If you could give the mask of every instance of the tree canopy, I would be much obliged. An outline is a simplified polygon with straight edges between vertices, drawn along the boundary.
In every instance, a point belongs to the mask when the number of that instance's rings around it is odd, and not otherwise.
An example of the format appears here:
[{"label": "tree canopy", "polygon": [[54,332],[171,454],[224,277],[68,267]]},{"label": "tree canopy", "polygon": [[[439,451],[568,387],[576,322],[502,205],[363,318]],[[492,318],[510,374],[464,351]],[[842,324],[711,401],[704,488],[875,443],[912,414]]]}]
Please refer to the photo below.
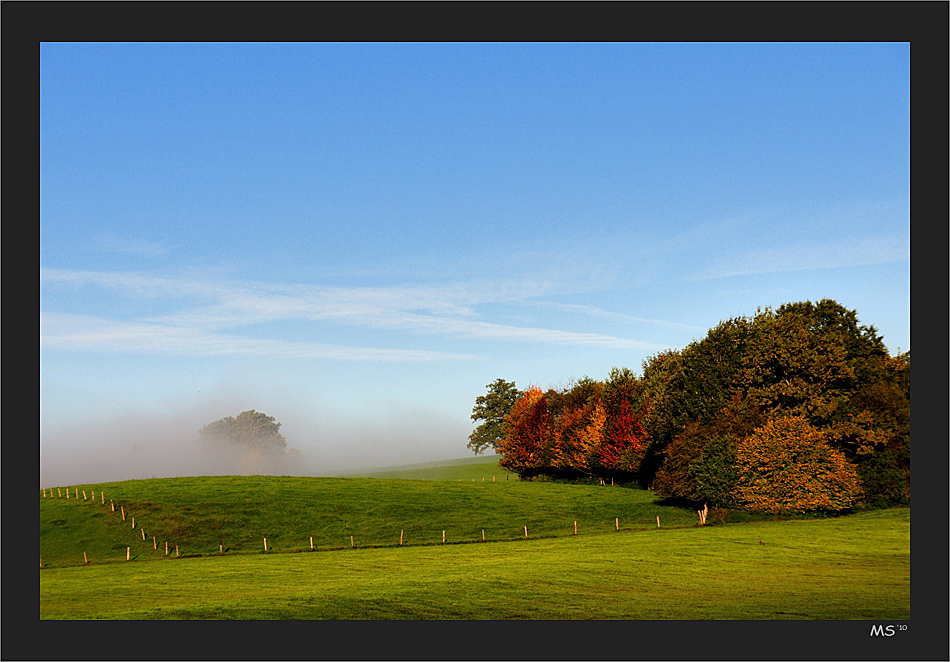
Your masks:
[{"label": "tree canopy", "polygon": [[502,455],[501,466],[517,471],[523,477],[544,474],[567,476],[624,477],[628,479],[637,475],[647,447],[648,436],[642,424],[645,403],[641,387],[631,371],[615,368],[607,381],[597,382],[587,377],[567,389],[542,391],[539,386],[532,386],[520,395],[504,420],[504,435],[497,448]]},{"label": "tree canopy", "polygon": [[489,448],[496,449],[505,435],[504,420],[520,394],[514,382],[508,382],[500,378],[487,385],[488,392],[484,395],[477,396],[471,417],[475,421],[484,421],[471,433],[467,446],[477,455]]},{"label": "tree canopy", "polygon": [[246,451],[254,451],[265,453],[282,452],[286,447],[286,441],[279,431],[281,424],[275,421],[275,418],[254,410],[247,410],[234,417],[229,416],[208,424],[199,430],[202,439],[214,445],[234,446]]},{"label": "tree canopy", "polygon": [[906,503],[909,498],[910,455],[910,352],[891,357],[874,327],[860,324],[856,313],[827,298],[817,303],[799,302],[757,311],[755,315],[722,321],[704,337],[679,350],[667,350],[645,360],[641,378],[625,368],[614,368],[604,382],[585,378],[568,389],[543,391],[533,386],[497,407],[492,439],[504,465],[526,478],[536,474],[614,476],[648,485],[664,496],[727,507],[734,506],[769,512],[827,510]]}]

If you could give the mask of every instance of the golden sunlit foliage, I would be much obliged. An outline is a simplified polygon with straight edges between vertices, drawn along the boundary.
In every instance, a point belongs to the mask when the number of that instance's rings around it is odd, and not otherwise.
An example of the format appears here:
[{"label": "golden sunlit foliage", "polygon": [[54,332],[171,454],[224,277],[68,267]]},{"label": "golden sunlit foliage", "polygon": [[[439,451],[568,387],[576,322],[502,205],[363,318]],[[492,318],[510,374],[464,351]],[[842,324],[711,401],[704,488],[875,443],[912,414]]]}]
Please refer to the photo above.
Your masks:
[{"label": "golden sunlit foliage", "polygon": [[722,321],[704,337],[680,350],[665,350],[644,362],[642,378],[625,369],[614,368],[603,383],[585,378],[569,389],[543,392],[537,386],[522,394],[507,416],[502,464],[526,476],[542,473],[622,477],[654,488],[660,495],[713,505],[771,512],[842,509],[903,504],[909,499],[910,385],[910,352],[891,357],[873,326],[860,325],[856,313],[827,298],[817,303],[803,302],[758,311],[753,317]]},{"label": "golden sunlit foliage", "polygon": [[849,462],[843,453],[828,444],[821,430],[811,425],[802,414],[771,419],[738,444],[736,451],[737,482],[736,490],[739,503],[754,510],[773,513],[791,511],[800,512],[818,510],[838,511],[849,508],[856,504],[862,492],[855,466]]}]

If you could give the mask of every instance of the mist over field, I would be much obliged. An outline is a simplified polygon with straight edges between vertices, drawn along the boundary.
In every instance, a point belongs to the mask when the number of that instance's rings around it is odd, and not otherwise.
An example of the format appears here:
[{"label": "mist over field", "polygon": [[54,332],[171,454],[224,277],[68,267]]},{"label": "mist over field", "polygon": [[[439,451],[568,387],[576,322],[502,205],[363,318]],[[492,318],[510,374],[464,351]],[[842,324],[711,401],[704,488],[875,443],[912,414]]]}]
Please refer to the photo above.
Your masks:
[{"label": "mist over field", "polygon": [[471,454],[465,445],[471,427],[425,412],[396,412],[372,422],[335,416],[332,424],[325,422],[314,412],[299,410],[280,411],[259,407],[255,408],[275,417],[287,442],[286,450],[275,459],[236,449],[232,451],[209,448],[203,444],[198,431],[207,423],[256,407],[241,403],[209,401],[184,411],[153,414],[131,413],[42,430],[40,437],[40,484],[46,486],[176,476],[251,474],[332,476],[403,464],[454,459]]}]

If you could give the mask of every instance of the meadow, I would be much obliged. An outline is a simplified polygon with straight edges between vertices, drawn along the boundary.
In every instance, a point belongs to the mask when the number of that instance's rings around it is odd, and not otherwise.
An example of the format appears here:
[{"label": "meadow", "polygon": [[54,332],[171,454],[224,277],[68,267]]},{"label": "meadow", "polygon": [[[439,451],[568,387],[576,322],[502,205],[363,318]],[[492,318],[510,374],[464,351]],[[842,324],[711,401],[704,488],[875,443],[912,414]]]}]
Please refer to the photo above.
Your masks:
[{"label": "meadow", "polygon": [[[233,476],[158,479],[72,486],[71,499],[40,494],[40,617],[44,619],[471,619],[907,619],[910,613],[910,508],[863,512],[841,517],[699,525],[696,511],[668,504],[648,490],[611,486],[519,482],[493,465],[465,463],[453,468],[444,466],[405,469],[431,479]],[[98,495],[83,501],[83,490]]]}]

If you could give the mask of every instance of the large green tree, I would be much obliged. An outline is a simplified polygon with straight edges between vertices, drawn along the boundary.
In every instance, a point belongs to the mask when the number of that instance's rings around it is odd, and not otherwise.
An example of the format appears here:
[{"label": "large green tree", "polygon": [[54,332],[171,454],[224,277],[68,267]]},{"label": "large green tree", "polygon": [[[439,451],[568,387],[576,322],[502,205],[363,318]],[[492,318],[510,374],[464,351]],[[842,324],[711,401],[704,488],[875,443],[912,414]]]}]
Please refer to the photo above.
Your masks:
[{"label": "large green tree", "polygon": [[514,382],[508,382],[500,378],[487,385],[487,393],[476,398],[471,417],[472,421],[484,421],[471,433],[467,446],[477,455],[490,448],[497,450],[500,443],[505,437],[505,418],[511,410],[516,401],[521,394]]},{"label": "large green tree", "polygon": [[[847,489],[848,497],[814,493],[811,503],[816,509],[900,503],[909,499],[909,355],[890,358],[875,327],[860,324],[856,313],[827,298],[816,303],[799,302],[759,311],[751,318],[739,318],[720,323],[703,338],[678,351],[670,350],[645,361],[643,383],[651,406],[644,422],[652,438],[645,467],[653,472],[653,487],[663,495],[719,505],[736,504],[739,484],[748,492],[747,478],[752,465],[741,460],[753,431],[771,421],[804,420],[810,432],[790,437],[807,446],[819,438],[836,462],[840,455],[848,464],[829,463],[843,471],[838,479],[848,482],[853,468],[857,473],[861,489]],[[760,445],[784,443],[789,437],[776,434],[762,436]],[[747,507],[756,508],[760,499],[737,499]],[[824,485],[830,491],[839,490],[831,480],[811,486]],[[760,455],[773,462],[779,455]],[[799,499],[796,509],[807,502]]]}]

